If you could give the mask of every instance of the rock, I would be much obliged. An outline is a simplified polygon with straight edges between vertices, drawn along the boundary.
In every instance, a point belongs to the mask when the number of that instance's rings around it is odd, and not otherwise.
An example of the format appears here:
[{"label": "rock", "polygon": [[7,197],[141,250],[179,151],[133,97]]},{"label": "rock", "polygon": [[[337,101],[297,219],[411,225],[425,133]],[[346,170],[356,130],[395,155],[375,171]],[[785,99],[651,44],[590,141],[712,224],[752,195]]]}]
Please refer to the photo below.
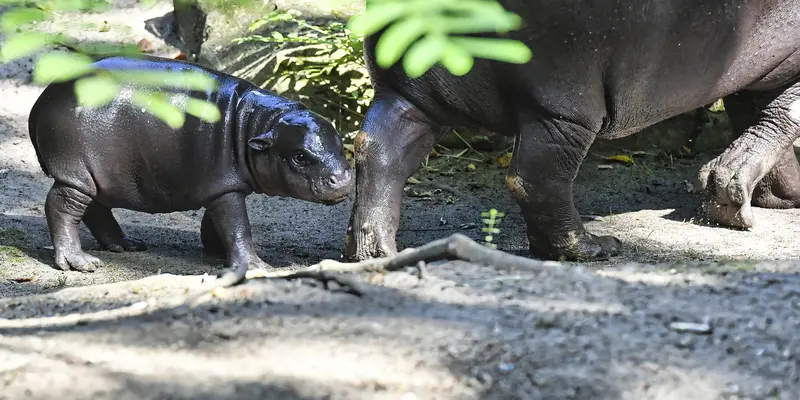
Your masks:
[{"label": "rock", "polygon": [[677,332],[683,333],[704,334],[712,334],[713,330],[712,326],[708,323],[677,322],[672,322],[674,323],[670,323],[669,328]]}]

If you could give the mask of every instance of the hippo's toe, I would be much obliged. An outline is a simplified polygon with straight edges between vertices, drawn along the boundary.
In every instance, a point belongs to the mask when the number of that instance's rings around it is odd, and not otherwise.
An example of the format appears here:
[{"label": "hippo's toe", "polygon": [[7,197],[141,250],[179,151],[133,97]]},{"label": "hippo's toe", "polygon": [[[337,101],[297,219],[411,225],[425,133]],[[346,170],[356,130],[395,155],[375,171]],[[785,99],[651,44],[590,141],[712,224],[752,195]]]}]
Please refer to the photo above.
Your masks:
[{"label": "hippo's toe", "polygon": [[116,253],[145,251],[147,248],[146,244],[142,241],[138,239],[125,236],[119,242],[109,243],[102,244],[101,249]]},{"label": "hippo's toe", "polygon": [[83,252],[77,252],[75,253],[60,254],[56,256],[56,265],[61,269],[65,271],[69,270],[73,270],[81,272],[94,272],[99,267],[103,266],[105,264],[98,258]]},{"label": "hippo's toe", "polygon": [[148,249],[144,241],[134,238],[126,236],[122,241],[122,246],[126,252],[135,252],[144,251]]},{"label": "hippo's toe", "polygon": [[599,236],[586,232],[574,232],[557,239],[555,243],[547,241],[539,240],[535,237],[529,235],[530,247],[530,252],[533,257],[541,259],[568,261],[599,261],[606,260],[620,253],[622,246],[622,242],[614,236]]}]

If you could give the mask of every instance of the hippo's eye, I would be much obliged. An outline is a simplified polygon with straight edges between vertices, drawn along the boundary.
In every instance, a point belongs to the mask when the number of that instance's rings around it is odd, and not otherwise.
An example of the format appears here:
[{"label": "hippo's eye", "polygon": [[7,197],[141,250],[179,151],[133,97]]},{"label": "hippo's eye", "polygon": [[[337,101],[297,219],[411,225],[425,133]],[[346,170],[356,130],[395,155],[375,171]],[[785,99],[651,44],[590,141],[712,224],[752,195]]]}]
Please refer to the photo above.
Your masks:
[{"label": "hippo's eye", "polygon": [[299,166],[300,166],[304,165],[308,163],[308,158],[306,154],[302,151],[297,151],[292,157],[292,162]]}]

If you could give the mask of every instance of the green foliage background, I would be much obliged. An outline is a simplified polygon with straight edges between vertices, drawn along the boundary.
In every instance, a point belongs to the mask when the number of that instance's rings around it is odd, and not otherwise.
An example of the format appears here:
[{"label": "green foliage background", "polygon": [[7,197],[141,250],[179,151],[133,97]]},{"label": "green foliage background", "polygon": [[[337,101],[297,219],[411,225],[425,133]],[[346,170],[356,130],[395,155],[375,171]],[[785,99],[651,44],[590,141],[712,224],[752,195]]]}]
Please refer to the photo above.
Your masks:
[{"label": "green foliage background", "polygon": [[[304,33],[284,36],[277,32],[268,37],[251,35],[240,40],[280,43],[285,46],[276,55],[275,80],[289,79],[288,84],[294,89],[310,83],[331,88],[336,95],[332,100],[317,96],[308,96],[301,100],[309,102],[312,108],[335,108],[339,111],[338,126],[359,117],[371,98],[371,91],[361,57],[363,36],[386,29],[378,43],[376,57],[380,66],[387,67],[401,61],[408,76],[419,77],[439,63],[453,75],[463,75],[470,71],[476,57],[514,63],[526,63],[531,57],[531,51],[520,42],[501,38],[476,38],[468,34],[491,32],[502,34],[520,27],[522,23],[520,16],[507,11],[495,0],[367,0],[365,11],[349,20],[347,24],[337,23],[322,27],[313,25],[284,13],[271,14],[254,25],[291,20],[302,28]],[[108,9],[111,4],[108,0],[0,0],[0,4],[11,7],[0,19],[0,26],[5,38],[0,49],[0,61],[7,62],[43,52],[36,62],[33,79],[38,84],[77,79],[76,92],[79,102],[86,106],[101,106],[113,100],[124,83],[135,83],[144,87],[181,88],[203,91],[216,91],[216,83],[205,74],[193,72],[174,72],[166,73],[143,71],[128,73],[99,70],[92,65],[93,57],[118,54],[131,55],[139,53],[134,44],[119,45],[108,43],[78,43],[71,37],[37,31],[36,23],[50,18],[57,13],[92,13]],[[182,126],[188,113],[210,122],[218,121],[221,115],[214,105],[198,99],[191,99],[185,108],[179,109],[170,103],[170,91],[165,90],[154,95],[141,90],[134,98],[137,103],[175,128]],[[238,7],[244,7],[255,0],[197,0],[206,11],[217,10],[228,15]],[[60,46],[71,48],[73,53],[54,49]],[[347,0],[330,0],[333,5]]]}]

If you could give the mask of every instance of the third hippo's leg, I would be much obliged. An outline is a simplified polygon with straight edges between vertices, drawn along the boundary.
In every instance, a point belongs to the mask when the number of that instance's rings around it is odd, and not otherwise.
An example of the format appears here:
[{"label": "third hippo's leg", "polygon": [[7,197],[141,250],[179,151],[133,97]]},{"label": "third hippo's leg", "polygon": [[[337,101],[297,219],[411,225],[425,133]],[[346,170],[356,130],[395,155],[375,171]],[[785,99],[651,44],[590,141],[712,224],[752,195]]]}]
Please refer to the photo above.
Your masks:
[{"label": "third hippo's leg", "polygon": [[407,179],[419,168],[424,158],[447,131],[432,122],[417,108],[397,94],[383,92],[377,94],[365,117],[361,130],[355,140],[355,154],[356,176],[355,201],[346,235],[344,257],[351,260],[361,260],[395,254],[397,250],[395,241],[404,186]]},{"label": "third hippo's leg", "polygon": [[55,253],[55,263],[62,271],[72,269],[85,272],[91,272],[104,264],[98,258],[85,253],[82,249],[78,232],[78,225],[83,217],[86,210],[92,199],[88,196],[75,189],[56,182],[51,188],[47,195],[45,206],[45,213],[48,226]]},{"label": "third hippo's leg", "polygon": [[[794,208],[800,206],[800,165],[794,151],[794,146],[790,145],[783,152],[775,166],[758,183],[753,192],[751,205],[764,208]],[[742,135],[745,131],[759,121],[765,102],[757,92],[741,92],[725,97],[725,105],[735,139]]]},{"label": "third hippo's leg", "polygon": [[[753,227],[754,219],[750,204],[763,202],[764,206],[781,205],[780,196],[790,204],[794,201],[792,193],[799,182],[794,176],[800,173],[796,168],[796,158],[790,153],[794,141],[800,136],[800,82],[787,87],[767,92],[752,92],[726,98],[726,110],[729,104],[734,107],[729,111],[732,115],[740,111],[744,117],[741,122],[744,128],[740,136],[720,155],[705,165],[699,172],[699,182],[706,195],[704,205],[711,218],[725,225],[747,229]],[[737,123],[733,117],[732,122]]]},{"label": "third hippo's leg", "polygon": [[247,212],[244,194],[235,192],[224,194],[207,205],[206,214],[213,225],[214,230],[218,236],[226,255],[227,263],[229,268],[272,268],[256,254],[252,240],[251,229]]},{"label": "third hippo's leg", "polygon": [[143,251],[147,248],[143,241],[125,235],[112,213],[111,209],[94,201],[87,208],[82,220],[95,238],[105,250],[109,250],[113,252],[136,251]]},{"label": "third hippo's leg", "polygon": [[531,254],[536,258],[553,259],[582,260],[603,259],[616,254],[621,246],[620,241],[610,236],[596,236],[585,231],[574,203],[573,194],[573,182],[585,156],[596,135],[590,130],[562,119],[544,119],[524,122],[516,138],[513,154],[507,177],[507,184],[519,205],[526,222]]},{"label": "third hippo's leg", "polygon": [[225,248],[222,239],[217,231],[211,218],[210,212],[206,210],[202,219],[200,233],[204,252],[210,255],[221,257],[225,257]]}]

